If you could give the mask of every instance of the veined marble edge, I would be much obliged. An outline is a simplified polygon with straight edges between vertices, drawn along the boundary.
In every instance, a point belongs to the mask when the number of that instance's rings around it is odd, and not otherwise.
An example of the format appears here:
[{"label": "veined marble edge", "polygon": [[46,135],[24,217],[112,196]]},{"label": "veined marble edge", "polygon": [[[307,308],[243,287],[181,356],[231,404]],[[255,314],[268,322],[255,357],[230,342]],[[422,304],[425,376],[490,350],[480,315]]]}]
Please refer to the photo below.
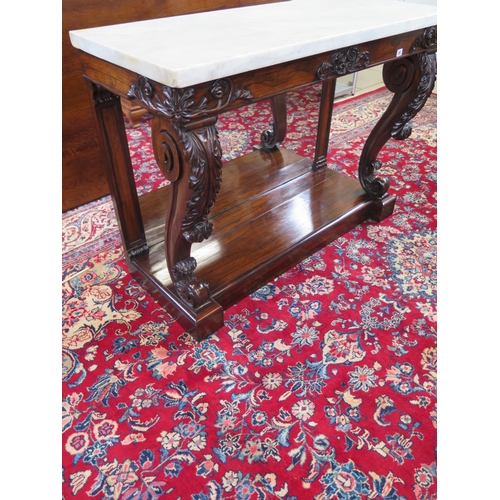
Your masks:
[{"label": "veined marble edge", "polygon": [[[241,68],[234,65],[235,60],[229,61],[225,64],[233,64],[232,70],[222,71],[220,66],[212,63],[198,67],[191,66],[189,69],[177,69],[173,70],[158,65],[152,62],[144,62],[134,63],[130,61],[130,56],[113,50],[111,55],[101,52],[107,49],[99,46],[99,55],[93,51],[95,56],[141,75],[162,84],[174,88],[184,88],[220,78],[228,77],[249,71],[260,69],[264,67],[287,62],[295,59],[285,58],[279,58],[269,64],[248,64],[254,59],[245,58],[245,66]],[[343,47],[342,46],[331,48],[326,48],[309,53],[301,54],[297,59],[318,53],[332,51]],[[377,38],[374,38],[361,41],[354,41],[348,45],[353,45],[373,40]],[[421,29],[434,25],[433,23],[428,23],[418,28],[413,29]],[[257,54],[253,57],[261,59],[263,54]],[[218,71],[211,71],[212,66],[217,66]],[[293,47],[287,52],[292,53]],[[82,51],[87,52],[83,47]],[[93,52],[89,50],[90,55]]]},{"label": "veined marble edge", "polygon": [[[383,27],[378,26],[376,35],[370,32],[374,29],[367,29],[354,34],[347,43],[337,43],[330,38],[324,40],[324,45],[315,40],[307,44],[302,43],[292,44],[280,47],[276,50],[256,52],[243,56],[238,56],[231,59],[210,61],[185,68],[180,67],[170,68],[157,64],[154,60],[139,60],[136,55],[107,47],[100,42],[95,42],[86,38],[84,32],[89,30],[74,30],[69,32],[71,42],[76,48],[165,85],[176,88],[182,88],[242,73],[320,53],[331,51],[345,47],[417,29],[422,29],[437,24],[437,13],[406,21],[410,26],[400,26],[406,24],[403,20],[396,24],[390,23]],[[353,33],[344,33],[338,36],[343,39]],[[271,53],[272,59],[268,61]],[[294,57],[289,56],[294,53]]]},{"label": "veined marble edge", "polygon": [[[197,67],[192,66],[188,69],[169,70],[152,63],[148,66],[157,70],[147,74],[144,71],[140,74],[162,84],[175,88],[183,88],[222,78],[233,76],[250,71],[261,69],[266,67],[284,63],[325,52],[326,53],[354,45],[372,41],[376,39],[396,35],[402,32],[395,30],[394,33],[388,33],[381,36],[377,36],[370,38],[360,38],[360,40],[353,40],[346,44],[342,44],[331,47],[324,47],[319,50],[308,50],[304,51],[297,57],[278,57],[270,63],[247,65],[239,68],[233,64],[238,60],[234,59],[227,63],[233,65],[233,69],[226,71],[214,71],[210,71],[210,65]],[[427,28],[437,23],[426,23],[421,26],[412,27],[409,31]],[[258,54],[253,54],[250,60],[262,59],[266,53],[260,53]],[[294,47],[286,47],[286,54],[294,53]],[[193,78],[193,73],[196,77],[204,73],[205,77]],[[250,58],[247,57],[241,59],[248,63]],[[172,75],[170,80],[167,75]],[[296,47],[303,47],[303,45],[299,45]]]}]

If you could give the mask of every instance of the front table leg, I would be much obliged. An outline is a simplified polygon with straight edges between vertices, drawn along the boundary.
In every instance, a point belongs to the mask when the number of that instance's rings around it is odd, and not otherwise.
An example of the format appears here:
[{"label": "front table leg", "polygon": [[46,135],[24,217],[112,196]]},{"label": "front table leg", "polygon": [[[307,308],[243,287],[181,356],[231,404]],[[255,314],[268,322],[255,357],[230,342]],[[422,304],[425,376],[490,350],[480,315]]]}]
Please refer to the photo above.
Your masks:
[{"label": "front table leg", "polygon": [[171,184],[172,191],[165,224],[165,250],[168,269],[177,293],[184,303],[184,312],[195,321],[195,326],[191,332],[199,341],[209,333],[223,326],[223,318],[222,307],[210,297],[209,284],[194,275],[197,264],[196,259],[190,255],[192,243],[201,242],[211,236],[213,225],[207,218],[214,204],[221,185],[222,153],[217,131],[215,126],[216,118],[211,118],[190,125],[189,129],[173,127],[170,121],[155,115],[152,124],[153,147],[158,165]]},{"label": "front table leg", "polygon": [[164,241],[167,266],[174,289],[167,293],[169,302],[175,311],[180,313],[178,320],[199,341],[223,326],[223,308],[211,297],[208,283],[193,274],[198,265],[191,253],[191,245],[209,238],[213,228],[208,216],[214,204],[221,186],[222,152],[216,127],[217,117],[226,107],[239,100],[252,101],[253,95],[244,87],[235,87],[229,78],[219,79],[206,86],[183,88],[174,88],[161,85],[141,76],[131,84],[126,97],[139,102],[153,113],[152,134],[155,157],[159,167],[171,184],[169,205],[167,209]]},{"label": "front table leg", "polygon": [[384,65],[383,74],[384,82],[389,90],[395,94],[387,110],[369,135],[362,152],[359,164],[359,179],[364,190],[374,198],[376,202],[372,215],[373,220],[381,221],[392,213],[395,201],[395,196],[387,196],[389,180],[383,177],[376,177],[373,172],[381,167],[381,163],[377,158],[378,153],[390,138],[401,140],[406,139],[411,133],[412,129],[408,123],[422,108],[433,90],[436,76],[436,57],[435,53],[424,52],[404,58],[395,60]]}]

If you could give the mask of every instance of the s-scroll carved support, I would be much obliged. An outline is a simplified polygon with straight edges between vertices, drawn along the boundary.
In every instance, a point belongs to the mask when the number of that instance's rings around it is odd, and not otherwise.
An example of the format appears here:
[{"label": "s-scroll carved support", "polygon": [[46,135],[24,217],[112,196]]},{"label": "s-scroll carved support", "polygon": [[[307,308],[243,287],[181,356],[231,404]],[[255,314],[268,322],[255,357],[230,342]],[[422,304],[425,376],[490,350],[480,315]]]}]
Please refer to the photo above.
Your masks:
[{"label": "s-scroll carved support", "polygon": [[195,277],[196,261],[191,255],[191,245],[209,237],[213,228],[208,216],[214,204],[221,185],[222,153],[215,124],[216,118],[206,119],[192,126],[192,130],[172,126],[170,121],[158,116],[154,116],[152,126],[153,146],[157,163],[166,177],[171,183],[171,195],[166,219],[165,234],[165,244],[167,265],[178,295],[192,308],[202,307],[209,299],[209,288],[207,283]]},{"label": "s-scroll carved support", "polygon": [[436,76],[436,60],[435,49],[436,45],[435,28],[429,28],[414,44],[410,52],[423,48],[428,48],[427,52],[421,52],[386,63],[383,70],[383,76],[384,82],[389,90],[394,93],[391,103],[368,137],[362,152],[359,164],[359,180],[364,190],[374,198],[378,200],[373,216],[374,220],[382,220],[390,214],[394,205],[395,197],[389,200],[387,193],[390,183],[388,179],[376,176],[374,172],[381,167],[381,162],[376,158],[380,151],[390,138],[398,140],[406,139],[411,133],[412,129],[408,122],[422,109],[434,87]]},{"label": "s-scroll carved support", "polygon": [[223,325],[223,309],[211,296],[208,282],[196,276],[197,261],[191,254],[192,243],[200,242],[209,237],[213,228],[208,216],[214,204],[221,185],[222,154],[215,124],[217,118],[209,118],[192,124],[189,129],[177,126],[165,118],[154,115],[152,123],[153,148],[158,165],[171,184],[165,224],[165,253],[167,266],[174,288],[174,301],[183,315],[179,320],[197,340],[202,340]]},{"label": "s-scroll carved support", "polygon": [[222,153],[216,125],[217,116],[235,101],[253,99],[252,93],[242,87],[235,87],[231,79],[227,78],[216,80],[210,84],[183,88],[168,87],[140,76],[137,81],[131,84],[127,96],[138,101],[153,113],[152,130],[153,147],[157,164],[171,184],[166,216],[164,245],[167,266],[173,285],[167,294],[169,299],[181,314],[179,320],[198,341],[223,326],[223,308],[211,297],[209,284],[195,274],[198,263],[191,255],[191,244],[201,242],[211,235],[213,227],[208,217],[221,187]]}]

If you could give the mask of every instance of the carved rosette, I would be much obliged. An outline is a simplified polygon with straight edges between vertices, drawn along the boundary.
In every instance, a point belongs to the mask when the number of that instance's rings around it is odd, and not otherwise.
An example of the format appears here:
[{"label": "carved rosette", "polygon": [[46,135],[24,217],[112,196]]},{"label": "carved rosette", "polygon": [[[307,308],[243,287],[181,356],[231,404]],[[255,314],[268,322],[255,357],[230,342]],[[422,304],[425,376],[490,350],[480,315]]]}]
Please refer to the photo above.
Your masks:
[{"label": "carved rosette", "polygon": [[322,80],[333,77],[337,77],[356,72],[366,68],[369,64],[370,56],[368,51],[360,52],[358,47],[352,47],[336,51],[332,55],[329,62],[323,62],[316,71],[317,79]]}]

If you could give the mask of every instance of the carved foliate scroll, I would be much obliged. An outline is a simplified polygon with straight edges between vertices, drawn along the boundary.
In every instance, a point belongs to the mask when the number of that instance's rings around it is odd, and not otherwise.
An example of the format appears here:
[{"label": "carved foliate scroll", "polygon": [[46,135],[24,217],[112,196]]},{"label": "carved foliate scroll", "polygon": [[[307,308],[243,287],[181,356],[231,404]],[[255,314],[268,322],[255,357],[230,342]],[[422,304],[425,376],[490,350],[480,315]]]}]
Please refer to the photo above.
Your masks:
[{"label": "carved foliate scroll", "polygon": [[[429,52],[421,52],[417,54],[417,59],[421,77],[416,90],[415,96],[394,126],[392,130],[391,135],[394,139],[403,140],[410,136],[412,129],[408,122],[422,109],[425,104],[435,85],[437,69],[437,64],[435,51],[437,47],[437,32],[435,27],[430,27],[414,42],[409,53],[413,53],[420,49],[425,49]],[[388,88],[393,91],[394,85],[392,79],[388,78],[385,82]],[[398,72],[393,70],[392,73],[395,74]],[[403,58],[402,62],[406,61]]]},{"label": "carved foliate scroll", "polygon": [[171,122],[155,116],[152,125],[154,150],[158,165],[172,183],[170,200],[166,220],[167,236],[165,240],[167,263],[177,293],[191,308],[197,308],[209,300],[209,285],[193,275],[198,263],[190,254],[191,244],[202,241],[211,235],[213,226],[208,217],[220,189],[222,176],[222,154],[214,118],[211,124],[206,124],[193,130],[188,130],[173,126]]},{"label": "carved foliate scroll", "polygon": [[208,301],[209,297],[209,289],[208,284],[204,281],[195,277],[194,272],[197,266],[197,262],[192,256],[186,259],[177,263],[174,268],[172,273],[175,286],[179,294],[187,303],[196,308]]},{"label": "carved foliate scroll", "polygon": [[145,107],[166,117],[178,126],[184,126],[209,116],[214,116],[223,111],[225,107],[240,99],[252,99],[253,95],[246,88],[234,88],[231,80],[227,78],[217,80],[213,82],[210,88],[210,95],[201,97],[198,102],[194,101],[195,87],[177,89],[167,86],[161,86],[159,90],[155,89],[157,85],[144,77],[139,77],[138,83],[131,83],[127,96],[131,99],[140,101]]},{"label": "carved foliate scroll", "polygon": [[[213,229],[212,223],[208,221],[208,216],[214,205],[221,186],[222,178],[222,152],[216,127],[212,123],[191,131],[186,131],[182,129],[175,131],[169,131],[163,121],[159,127],[153,126],[153,147],[158,166],[169,181],[174,184],[182,174],[183,165],[190,165],[188,183],[188,187],[192,192],[191,197],[186,203],[186,211],[181,224],[183,237],[190,243],[200,242],[209,237]],[[182,145],[182,150],[179,146],[179,141]]]},{"label": "carved foliate scroll", "polygon": [[221,186],[222,176],[222,153],[217,130],[214,124],[187,134],[183,138],[186,156],[186,161],[192,164],[188,184],[193,193],[191,198],[187,203],[187,210],[182,222],[183,235],[185,239],[191,243],[203,241],[211,235],[213,228],[212,223],[208,221],[208,216],[214,205]]},{"label": "carved foliate scroll", "polygon": [[386,195],[389,185],[389,179],[375,176],[375,171],[381,167],[381,163],[377,158],[379,151],[391,137],[398,140],[408,139],[412,131],[409,122],[424,106],[434,87],[437,69],[436,61],[437,33],[435,26],[427,29],[416,39],[411,48],[409,56],[396,59],[385,64],[383,71],[384,83],[394,96],[387,110],[369,135],[362,152],[359,165],[359,180],[364,190],[373,197],[381,198]]},{"label": "carved foliate scroll", "polygon": [[206,219],[214,204],[221,184],[222,152],[215,124],[217,114],[230,104],[241,99],[253,99],[253,94],[244,88],[234,88],[231,80],[227,78],[216,80],[211,84],[209,97],[203,96],[196,103],[194,87],[180,89],[163,86],[158,90],[153,82],[144,77],[140,77],[137,83],[132,83],[127,96],[138,100],[149,109],[167,118],[173,126],[173,131],[162,130],[153,140],[157,163],[167,178],[172,182],[176,182],[182,164],[190,164],[189,187],[192,191],[192,198],[187,203],[187,210],[182,223],[183,234],[188,242],[200,242],[209,237],[212,231],[212,224]]},{"label": "carved foliate scroll", "polygon": [[198,263],[190,254],[191,244],[204,241],[212,234],[213,226],[208,217],[220,190],[222,177],[222,152],[216,127],[217,115],[238,99],[252,99],[253,95],[245,88],[234,88],[232,81],[228,78],[216,80],[203,92],[202,87],[174,88],[164,86],[140,76],[137,82],[130,85],[128,97],[138,101],[154,114],[152,127],[153,147],[157,163],[167,179],[172,183],[171,203],[168,210],[166,228],[168,235],[165,240],[167,264],[178,295],[194,309],[209,301],[209,285],[193,275]]},{"label": "carved foliate scroll", "polygon": [[366,68],[369,64],[370,56],[368,51],[360,52],[358,47],[352,47],[340,50],[333,52],[330,61],[322,63],[317,70],[316,74],[318,79],[322,80],[333,77],[337,77],[356,72]]},{"label": "carved foliate scroll", "polygon": [[426,29],[422,35],[416,39],[411,48],[409,53],[413,53],[419,49],[425,49],[429,53],[435,52],[437,49],[437,30],[435,25]]}]

